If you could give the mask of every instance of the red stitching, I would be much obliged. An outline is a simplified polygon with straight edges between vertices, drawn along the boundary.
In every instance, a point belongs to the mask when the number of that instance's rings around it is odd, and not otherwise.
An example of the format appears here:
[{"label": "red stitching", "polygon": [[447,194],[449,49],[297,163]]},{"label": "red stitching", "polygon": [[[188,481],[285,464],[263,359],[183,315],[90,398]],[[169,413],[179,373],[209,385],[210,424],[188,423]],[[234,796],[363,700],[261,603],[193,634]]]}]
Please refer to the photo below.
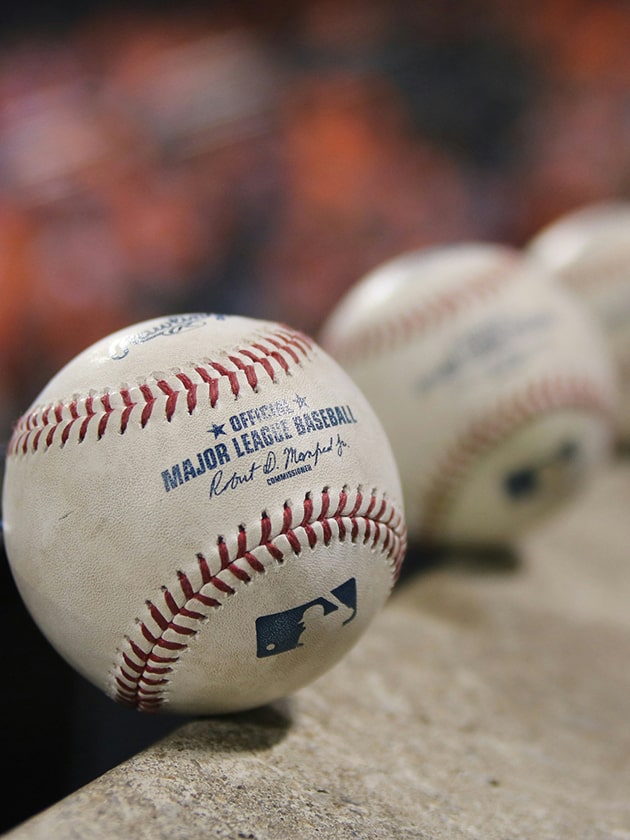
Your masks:
[{"label": "red stitching", "polygon": [[391,350],[430,329],[435,328],[473,303],[485,303],[511,276],[515,276],[512,270],[519,260],[515,255],[507,254],[498,265],[474,278],[464,287],[439,294],[415,307],[411,306],[407,311],[386,321],[368,325],[349,337],[328,337],[328,346],[333,355],[347,363],[364,357],[377,355],[386,350]]},{"label": "red stitching", "polygon": [[[173,373],[177,386],[162,377],[152,385],[144,383],[134,388],[127,386],[98,395],[33,408],[17,421],[7,449],[8,455],[25,454],[49,449],[56,438],[57,429],[60,429],[60,447],[68,444],[74,424],[79,423],[78,444],[84,441],[92,424],[97,421],[97,440],[101,440],[112,423],[114,415],[120,416],[117,432],[123,435],[140,409],[139,426],[144,429],[159,405],[163,402],[163,414],[168,422],[172,420],[180,397],[185,398],[188,413],[192,414],[202,401],[201,386],[208,385],[207,399],[211,407],[215,407],[219,398],[219,381],[227,377],[233,396],[238,396],[243,385],[242,373],[249,388],[256,392],[261,373],[275,383],[279,370],[288,375],[293,365],[308,357],[314,344],[301,334],[282,329],[265,337],[248,348],[238,349],[227,357],[237,370],[231,370],[219,362],[210,360],[194,365],[190,374],[179,369]],[[193,373],[199,377],[200,382],[194,382]],[[116,406],[116,401],[121,402],[123,406]]]},{"label": "red stitching", "polygon": [[420,539],[430,542],[434,540],[450,508],[458,487],[464,479],[465,475],[472,467],[475,459],[519,427],[544,412],[575,408],[603,415],[612,433],[613,414],[614,410],[611,402],[596,384],[589,380],[557,376],[529,384],[524,390],[512,396],[473,422],[452,444],[436,466],[424,494],[420,508],[425,512]]},{"label": "red stitching", "polygon": [[197,404],[197,384],[192,381],[189,376],[180,371],[176,374],[176,378],[183,384],[187,394],[187,405],[188,413],[192,414]]},{"label": "red stitching", "polygon": [[[119,391],[125,406],[121,416],[120,431],[121,435],[124,433],[128,425],[129,417],[134,408],[137,403],[134,402],[131,396],[129,389],[123,388]],[[143,392],[141,387],[141,392],[146,400],[150,401],[151,397],[148,397],[147,393]]]},{"label": "red stitching", "polygon": [[[285,537],[293,555],[299,555],[305,547],[300,539],[300,533],[304,534],[309,547],[314,549],[321,538],[326,546],[334,539],[333,523],[337,524],[337,538],[341,543],[349,536],[354,543],[363,525],[365,532],[363,542],[381,550],[392,570],[392,588],[398,578],[406,549],[406,534],[404,518],[384,497],[377,498],[377,490],[372,491],[365,511],[359,514],[365,497],[358,488],[355,499],[349,499],[347,488],[341,489],[334,516],[328,516],[331,501],[329,488],[323,488],[319,513],[315,515],[311,493],[304,499],[302,512],[294,511],[287,501],[283,507],[282,524],[276,535],[272,535],[271,519],[265,511],[261,516],[259,538],[248,547],[248,534],[243,524],[239,528],[236,540],[236,553],[231,557],[225,537],[221,536],[216,540],[220,566],[217,574],[212,574],[209,560],[200,552],[196,556],[202,586],[196,587],[190,576],[181,570],[177,572],[177,587],[172,591],[162,586],[162,603],[148,600],[146,606],[148,614],[145,619],[138,619],[138,638],[127,637],[120,652],[120,662],[113,667],[117,701],[146,712],[157,711],[166,701],[166,688],[175,665],[201,628],[182,623],[183,618],[196,624],[206,621],[213,610],[223,605],[218,593],[228,598],[237,591],[223,579],[227,575],[247,583],[254,579],[254,574],[265,574],[265,566],[252,552],[258,548],[264,548],[275,563],[285,562],[285,553],[277,543]],[[239,560],[247,562],[247,569],[235,564]],[[323,536],[319,537],[315,524],[319,524]],[[344,514],[344,508],[350,504],[353,508]],[[378,506],[378,512],[375,516],[370,513]]]}]

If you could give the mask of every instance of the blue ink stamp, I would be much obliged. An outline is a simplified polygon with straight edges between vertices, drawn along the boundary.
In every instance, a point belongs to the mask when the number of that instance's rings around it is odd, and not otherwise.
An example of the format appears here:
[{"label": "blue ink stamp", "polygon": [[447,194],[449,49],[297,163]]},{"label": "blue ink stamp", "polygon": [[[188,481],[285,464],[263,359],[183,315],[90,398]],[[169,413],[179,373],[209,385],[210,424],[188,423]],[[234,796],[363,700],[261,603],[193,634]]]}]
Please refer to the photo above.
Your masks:
[{"label": "blue ink stamp", "polygon": [[351,578],[331,591],[330,595],[336,599],[337,603],[324,596],[285,611],[259,617],[256,621],[257,658],[265,658],[296,649],[304,645],[300,640],[307,627],[306,616],[311,609],[317,607],[327,616],[337,611],[340,604],[351,610],[351,615],[343,622],[342,626],[348,625],[355,617],[357,612],[357,591],[355,578]]},{"label": "blue ink stamp", "polygon": [[555,467],[567,467],[577,461],[579,456],[579,445],[573,441],[565,441],[549,458],[536,464],[525,466],[511,471],[505,475],[503,482],[504,491],[510,499],[518,501],[533,497],[541,488],[543,471]]}]

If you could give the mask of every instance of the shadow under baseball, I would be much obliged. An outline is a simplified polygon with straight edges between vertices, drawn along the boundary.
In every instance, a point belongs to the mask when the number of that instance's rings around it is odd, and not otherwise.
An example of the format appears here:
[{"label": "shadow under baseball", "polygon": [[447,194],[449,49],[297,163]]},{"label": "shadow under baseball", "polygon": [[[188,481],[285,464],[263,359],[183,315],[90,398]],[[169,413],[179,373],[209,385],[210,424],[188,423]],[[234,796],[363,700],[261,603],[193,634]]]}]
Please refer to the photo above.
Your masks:
[{"label": "shadow under baseball", "polygon": [[508,544],[460,544],[454,545],[411,542],[402,565],[399,584],[404,584],[412,578],[438,570],[451,570],[480,575],[500,575],[517,573],[522,567],[521,551],[516,546]]}]

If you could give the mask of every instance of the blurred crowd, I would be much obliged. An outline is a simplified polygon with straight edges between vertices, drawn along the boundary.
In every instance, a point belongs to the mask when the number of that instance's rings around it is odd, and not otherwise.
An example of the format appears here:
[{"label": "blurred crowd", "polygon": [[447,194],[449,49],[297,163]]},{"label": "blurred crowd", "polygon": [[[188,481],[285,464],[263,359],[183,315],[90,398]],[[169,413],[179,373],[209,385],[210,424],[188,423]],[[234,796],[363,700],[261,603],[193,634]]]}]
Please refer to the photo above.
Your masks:
[{"label": "blurred crowd", "polygon": [[53,373],[81,349],[109,332],[145,318],[184,311],[220,311],[281,320],[315,335],[326,314],[349,285],[378,263],[408,249],[456,240],[485,239],[518,245],[559,214],[589,201],[630,195],[630,6],[618,0],[480,0],[463,4],[453,0],[301,0],[295,3],[209,3],[204,10],[166,4],[88,13],[58,29],[7,34],[0,46],[0,395],[3,435]]}]

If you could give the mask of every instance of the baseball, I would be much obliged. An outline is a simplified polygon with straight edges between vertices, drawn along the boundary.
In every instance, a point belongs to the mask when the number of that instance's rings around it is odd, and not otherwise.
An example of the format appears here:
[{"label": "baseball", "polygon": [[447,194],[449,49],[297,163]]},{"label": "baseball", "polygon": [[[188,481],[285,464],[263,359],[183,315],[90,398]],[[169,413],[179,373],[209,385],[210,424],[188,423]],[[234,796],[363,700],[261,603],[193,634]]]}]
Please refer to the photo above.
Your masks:
[{"label": "baseball", "polygon": [[408,253],[374,269],[342,298],[322,328],[320,343],[348,370],[380,416],[400,467],[409,536],[419,543],[503,544],[573,495],[609,454],[617,385],[600,329],[581,305],[566,290],[529,269],[519,251],[498,245],[472,242]]},{"label": "baseball", "polygon": [[55,375],[16,425],[8,448],[3,493],[6,550],[17,586],[33,618],[56,649],[75,669],[117,701],[142,711],[211,714],[247,709],[289,694],[329,669],[353,646],[387,598],[396,579],[405,549],[405,526],[398,469],[380,422],[368,402],[345,372],[311,339],[280,324],[241,317],[199,313],[146,321],[111,335],[82,352]]},{"label": "baseball", "polygon": [[579,296],[600,322],[611,354],[618,370],[620,394],[616,424],[618,438],[630,441],[630,203],[610,201],[587,206],[567,214],[540,231],[528,245],[527,252],[533,260]]}]

